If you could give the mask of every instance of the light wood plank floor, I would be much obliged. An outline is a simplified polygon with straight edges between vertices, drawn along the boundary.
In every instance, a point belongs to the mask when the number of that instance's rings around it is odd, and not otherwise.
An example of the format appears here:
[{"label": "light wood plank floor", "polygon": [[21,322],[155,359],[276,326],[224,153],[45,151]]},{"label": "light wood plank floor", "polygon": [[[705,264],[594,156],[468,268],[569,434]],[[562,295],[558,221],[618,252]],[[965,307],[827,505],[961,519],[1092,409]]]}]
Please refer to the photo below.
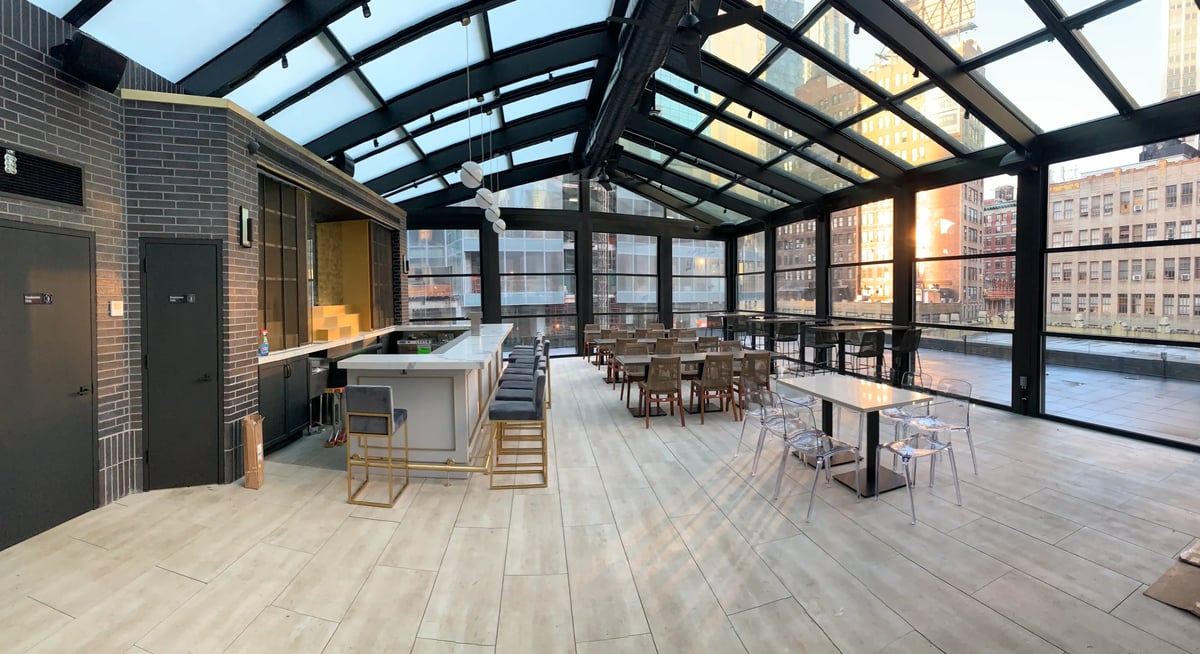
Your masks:
[{"label": "light wood plank floor", "polygon": [[1200,652],[1200,620],[1142,596],[1144,590],[1200,532],[1200,456],[981,408],[972,411],[981,474],[974,476],[965,442],[959,451],[964,507],[955,507],[948,466],[940,466],[937,486],[917,486],[918,525],[909,525],[904,490],[860,503],[842,486],[819,487],[812,523],[804,522],[811,472],[791,458],[780,499],[770,498],[781,449],[770,442],[755,478],[750,476],[751,455],[733,456],[741,425],[727,415],[687,416],[687,428],[668,415],[643,428],[592,366],[573,359],[554,361],[550,488],[527,491],[489,491],[486,476],[463,481],[424,480],[407,489],[393,510],[345,505],[345,477],[335,469],[344,451],[312,447],[313,437],[269,460],[264,488],[255,492],[236,485],[137,493],[0,553],[0,651],[171,652],[763,652]]}]

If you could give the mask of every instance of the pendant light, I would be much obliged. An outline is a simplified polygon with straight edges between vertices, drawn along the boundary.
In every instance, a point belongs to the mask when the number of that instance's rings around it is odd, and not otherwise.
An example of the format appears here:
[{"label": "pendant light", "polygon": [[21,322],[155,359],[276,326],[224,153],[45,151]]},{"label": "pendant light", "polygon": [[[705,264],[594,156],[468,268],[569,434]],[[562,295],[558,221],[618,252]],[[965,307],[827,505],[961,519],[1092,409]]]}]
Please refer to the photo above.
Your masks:
[{"label": "pendant light", "polygon": [[484,210],[485,219],[489,222],[493,223],[500,220],[501,211],[498,206],[493,206]]},{"label": "pendant light", "polygon": [[497,218],[492,224],[493,231],[498,234],[502,234],[506,228],[506,224],[504,220]]},{"label": "pendant light", "polygon": [[486,187],[481,187],[476,191],[475,198],[475,202],[477,206],[485,211],[496,206],[496,201],[494,193]]},{"label": "pendant light", "polygon": [[484,173],[480,164],[472,160],[468,160],[461,165],[459,172],[460,182],[467,188],[472,189],[480,186],[484,177]]}]

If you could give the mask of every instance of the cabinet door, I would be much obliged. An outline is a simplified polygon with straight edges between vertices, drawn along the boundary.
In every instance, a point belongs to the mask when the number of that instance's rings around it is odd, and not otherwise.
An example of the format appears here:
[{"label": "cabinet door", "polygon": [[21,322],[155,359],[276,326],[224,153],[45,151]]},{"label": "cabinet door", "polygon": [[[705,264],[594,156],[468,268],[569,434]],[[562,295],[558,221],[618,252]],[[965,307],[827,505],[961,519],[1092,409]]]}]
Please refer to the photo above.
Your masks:
[{"label": "cabinet door", "polygon": [[299,357],[288,361],[285,381],[286,391],[285,410],[286,414],[285,421],[286,432],[290,436],[298,435],[309,423],[308,389],[309,373],[307,367],[307,357]]},{"label": "cabinet door", "polygon": [[285,421],[286,411],[286,367],[284,363],[281,362],[259,366],[259,413],[264,417],[263,428],[263,440],[265,449],[282,441],[287,433]]}]

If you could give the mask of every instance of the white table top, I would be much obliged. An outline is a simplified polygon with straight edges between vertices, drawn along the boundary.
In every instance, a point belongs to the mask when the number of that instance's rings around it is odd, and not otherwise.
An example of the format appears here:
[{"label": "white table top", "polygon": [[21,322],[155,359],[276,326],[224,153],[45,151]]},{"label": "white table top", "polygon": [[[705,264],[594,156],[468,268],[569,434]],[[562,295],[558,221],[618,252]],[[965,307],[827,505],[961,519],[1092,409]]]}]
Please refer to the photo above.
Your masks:
[{"label": "white table top", "polygon": [[830,374],[799,377],[779,378],[777,383],[832,403],[859,411],[869,412],[909,405],[932,400],[933,396],[921,392],[896,387],[883,383],[844,375]]},{"label": "white table top", "polygon": [[511,323],[481,325],[480,336],[472,336],[468,331],[431,354],[367,354],[350,357],[339,362],[338,366],[343,369],[388,370],[456,370],[481,369],[497,354],[513,327]]}]

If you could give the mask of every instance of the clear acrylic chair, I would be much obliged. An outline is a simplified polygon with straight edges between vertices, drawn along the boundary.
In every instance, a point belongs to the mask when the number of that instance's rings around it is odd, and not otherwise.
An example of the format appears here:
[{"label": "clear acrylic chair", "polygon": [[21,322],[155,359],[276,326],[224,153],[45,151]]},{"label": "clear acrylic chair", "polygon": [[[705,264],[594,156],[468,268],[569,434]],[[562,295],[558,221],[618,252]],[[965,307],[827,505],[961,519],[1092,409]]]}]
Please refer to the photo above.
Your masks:
[{"label": "clear acrylic chair", "polygon": [[[853,453],[857,461],[858,448],[854,445],[837,440],[826,434],[816,425],[815,417],[810,407],[785,407],[777,393],[764,389],[755,390],[758,404],[775,407],[775,412],[764,421],[760,434],[760,450],[767,434],[783,440],[784,446],[779,464],[773,498],[778,498],[790,453],[794,450],[804,458],[815,461],[815,469],[806,521],[810,520],[815,498],[816,488],[824,470],[827,485],[832,482],[830,469],[832,456],[848,452]],[[855,480],[856,502],[861,488],[858,467],[855,463]]]},{"label": "clear acrylic chair", "polygon": [[[972,392],[972,385],[964,380],[946,378],[937,384],[934,391],[937,396],[930,415],[919,415],[911,417],[902,424],[905,435],[911,429],[928,436],[931,440],[949,442],[954,431],[963,432],[967,439],[972,459],[974,473],[978,476],[978,469],[970,424],[970,408]],[[932,485],[936,459],[931,465],[930,476]]]},{"label": "clear acrylic chair", "polygon": [[[913,489],[915,482],[915,469],[916,459],[930,457],[932,462],[935,455],[945,451],[950,461],[956,492],[957,505],[962,506],[961,490],[952,445],[949,441],[934,440],[926,434],[919,433],[907,438],[880,445],[880,451],[888,450],[901,458],[910,502],[911,524],[916,525],[915,501],[913,495]],[[876,479],[878,479],[880,463],[877,455],[876,460]],[[933,465],[931,462],[930,487],[934,482]],[[875,495],[877,501],[879,496],[879,487],[877,484]]]},{"label": "clear acrylic chair", "polygon": [[[930,403],[919,404],[885,409],[879,412],[880,417],[894,422],[894,431],[893,440],[902,440],[902,435],[901,431],[905,422],[912,418],[923,415],[928,415],[930,411]],[[929,376],[910,371],[903,374],[900,387],[909,390],[928,389],[932,387],[932,380]]]}]

